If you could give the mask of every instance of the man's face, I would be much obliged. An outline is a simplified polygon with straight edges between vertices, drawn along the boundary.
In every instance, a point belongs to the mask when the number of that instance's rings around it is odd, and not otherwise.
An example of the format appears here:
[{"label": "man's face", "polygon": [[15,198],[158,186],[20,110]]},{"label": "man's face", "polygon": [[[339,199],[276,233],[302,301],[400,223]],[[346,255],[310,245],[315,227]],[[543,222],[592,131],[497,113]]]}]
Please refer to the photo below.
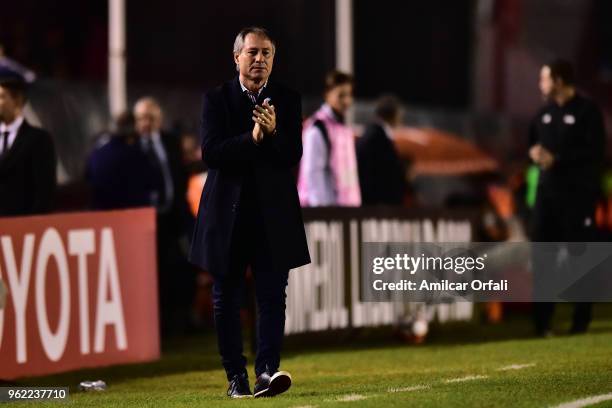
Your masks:
[{"label": "man's face", "polygon": [[150,103],[143,102],[141,103],[137,103],[134,109],[135,127],[138,134],[143,135],[147,135],[157,131],[161,128],[161,111],[158,106]]},{"label": "man's face", "polygon": [[554,81],[551,75],[551,69],[547,66],[543,66],[540,71],[540,75],[539,86],[541,93],[544,99],[548,99],[554,96],[554,94],[558,86],[558,81]]},{"label": "man's face", "polygon": [[21,106],[20,101],[16,98],[13,95],[9,90],[2,86],[0,86],[0,121],[9,123],[13,121],[19,110]]},{"label": "man's face", "polygon": [[272,70],[274,55],[274,50],[271,41],[257,34],[250,33],[245,36],[244,45],[240,53],[234,54],[235,63],[237,64],[240,75],[255,82],[266,82]]},{"label": "man's face", "polygon": [[336,86],[328,91],[325,96],[325,100],[328,105],[335,111],[344,115],[348,109],[349,109],[353,102],[352,84],[347,83],[340,85]]}]

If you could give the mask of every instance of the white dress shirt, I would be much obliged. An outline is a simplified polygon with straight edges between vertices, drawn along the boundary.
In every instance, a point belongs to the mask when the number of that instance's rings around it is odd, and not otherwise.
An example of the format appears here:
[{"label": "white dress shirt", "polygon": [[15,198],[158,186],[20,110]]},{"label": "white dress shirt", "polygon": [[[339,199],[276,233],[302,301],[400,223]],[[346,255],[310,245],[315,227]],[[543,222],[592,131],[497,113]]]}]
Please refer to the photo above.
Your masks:
[{"label": "white dress shirt", "polygon": [[17,136],[17,134],[24,120],[24,117],[20,115],[20,116],[16,117],[14,121],[8,125],[4,123],[0,123],[0,155],[4,154],[3,148],[4,150],[4,133],[8,131],[9,132],[8,139],[8,149],[10,149],[14,142]]},{"label": "white dress shirt", "polygon": [[[246,88],[240,80],[239,81],[240,85],[243,93],[247,91],[250,93],[252,92]],[[267,85],[267,80],[262,87],[258,90],[257,94],[258,98],[259,96],[263,90]]]}]

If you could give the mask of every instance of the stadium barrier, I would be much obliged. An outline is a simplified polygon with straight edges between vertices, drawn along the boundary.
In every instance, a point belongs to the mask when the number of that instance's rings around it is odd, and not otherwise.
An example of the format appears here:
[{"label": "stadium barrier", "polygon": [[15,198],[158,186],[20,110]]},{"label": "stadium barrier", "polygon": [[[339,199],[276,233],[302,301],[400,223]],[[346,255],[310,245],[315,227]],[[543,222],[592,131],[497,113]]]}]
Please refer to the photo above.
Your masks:
[{"label": "stadium barrier", "polygon": [[406,209],[399,207],[377,207],[373,208],[304,208],[304,218],[309,248],[312,260],[311,264],[293,270],[290,275],[288,289],[285,334],[294,334],[320,331],[382,326],[396,324],[407,318],[417,309],[429,320],[442,322],[472,319],[473,304],[464,302],[453,302],[431,305],[390,302],[365,302],[362,298],[360,288],[361,251],[363,242],[471,242],[474,238],[474,226],[477,221],[478,211],[441,211]]},{"label": "stadium barrier", "polygon": [[89,367],[156,360],[160,355],[160,342],[159,337],[155,213],[152,208],[116,211],[79,213],[9,218],[0,218],[0,278],[4,281],[8,294],[4,307],[0,312],[0,379],[10,380],[16,378],[54,373]]}]

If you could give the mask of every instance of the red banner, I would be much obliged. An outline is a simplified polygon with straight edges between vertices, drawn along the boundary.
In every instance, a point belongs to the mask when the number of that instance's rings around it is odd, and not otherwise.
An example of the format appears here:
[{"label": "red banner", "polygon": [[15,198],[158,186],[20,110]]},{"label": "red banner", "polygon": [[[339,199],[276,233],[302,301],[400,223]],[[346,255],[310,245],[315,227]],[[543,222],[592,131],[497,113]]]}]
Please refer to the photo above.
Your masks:
[{"label": "red banner", "polygon": [[142,209],[10,218],[0,218],[0,276],[8,292],[4,308],[0,313],[0,379],[8,379],[52,373],[88,367],[156,360],[160,354],[158,317],[155,211],[148,208]]}]

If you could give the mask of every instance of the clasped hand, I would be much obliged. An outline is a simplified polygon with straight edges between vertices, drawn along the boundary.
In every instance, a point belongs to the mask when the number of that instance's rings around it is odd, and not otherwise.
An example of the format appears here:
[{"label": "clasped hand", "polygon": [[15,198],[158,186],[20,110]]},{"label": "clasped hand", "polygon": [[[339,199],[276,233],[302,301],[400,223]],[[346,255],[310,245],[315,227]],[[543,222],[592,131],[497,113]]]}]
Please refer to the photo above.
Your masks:
[{"label": "clasped hand", "polygon": [[255,123],[252,134],[253,136],[253,140],[258,144],[262,141],[265,135],[270,135],[274,133],[276,128],[276,115],[274,106],[269,104],[268,100],[265,100],[262,105],[256,105],[253,114],[252,118]]}]

